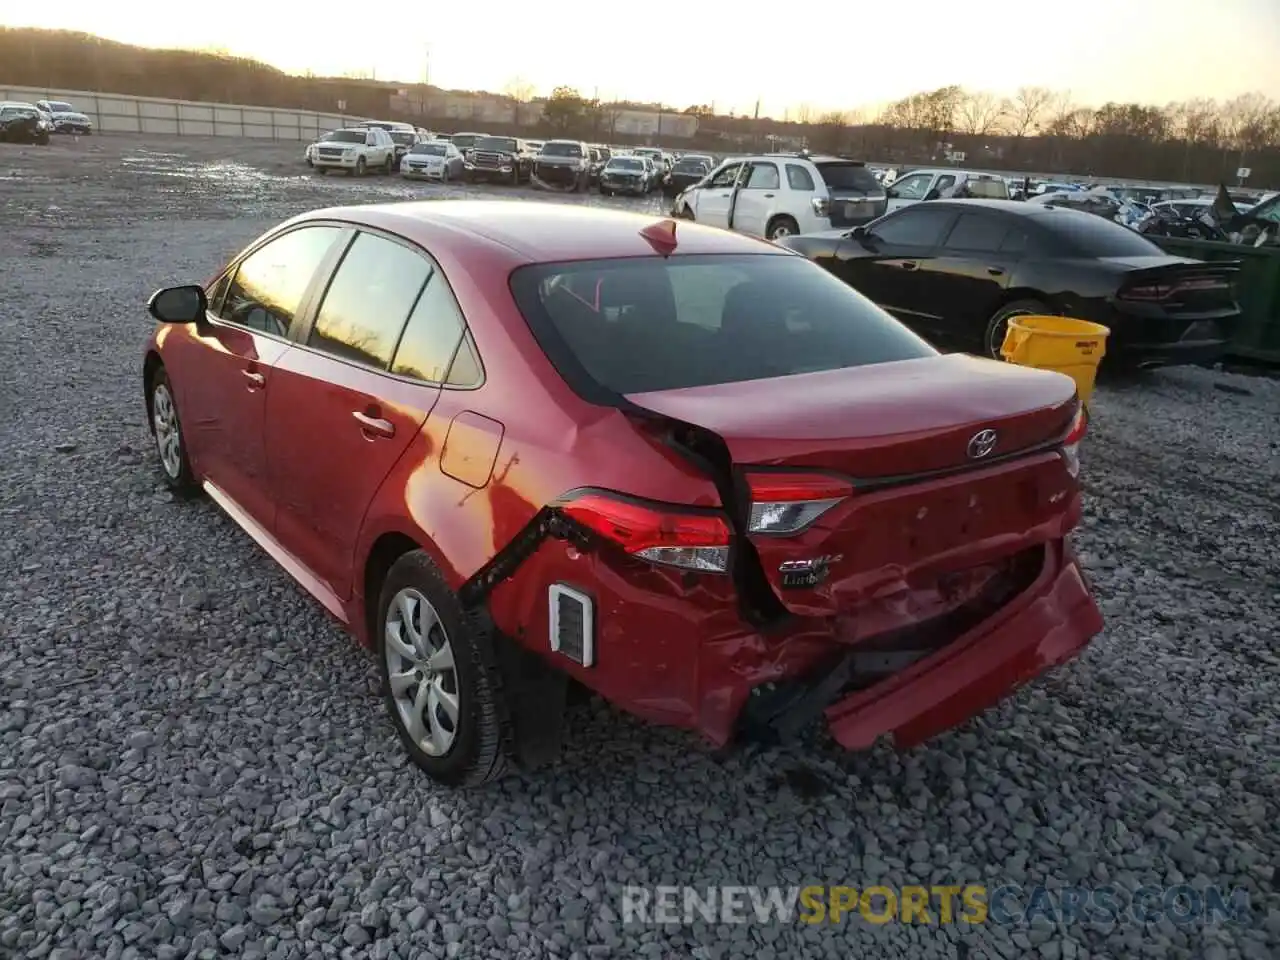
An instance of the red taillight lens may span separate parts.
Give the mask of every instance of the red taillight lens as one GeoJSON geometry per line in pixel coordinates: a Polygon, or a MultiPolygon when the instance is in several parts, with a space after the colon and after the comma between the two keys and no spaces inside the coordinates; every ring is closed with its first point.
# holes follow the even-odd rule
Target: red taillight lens
{"type": "Polygon", "coordinates": [[[1122,289],[1118,294],[1120,299],[1132,301],[1153,302],[1163,301],[1171,296],[1175,290],[1176,286],[1165,284],[1146,284],[1133,286],[1122,289]]]}
{"type": "Polygon", "coordinates": [[[1079,444],[1086,434],[1088,419],[1084,407],[1079,407],[1063,442],[1062,455],[1071,476],[1078,477],[1080,468],[1079,451],[1079,444]]]}
{"type": "Polygon", "coordinates": [[[731,532],[726,518],[717,513],[685,511],[678,507],[645,503],[599,493],[578,495],[560,508],[564,514],[604,538],[616,543],[629,554],[654,562],[696,571],[722,573],[727,571],[731,532]]]}
{"type": "Polygon", "coordinates": [[[811,473],[765,472],[749,472],[746,479],[751,493],[751,509],[749,521],[749,532],[753,533],[786,535],[800,532],[853,493],[853,486],[849,481],[828,475],[811,473]]]}

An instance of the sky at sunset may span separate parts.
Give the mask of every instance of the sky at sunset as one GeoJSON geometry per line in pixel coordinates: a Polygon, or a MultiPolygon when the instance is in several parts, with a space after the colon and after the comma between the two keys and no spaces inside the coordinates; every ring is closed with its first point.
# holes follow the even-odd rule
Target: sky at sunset
{"type": "Polygon", "coordinates": [[[0,25],[75,29],[141,45],[217,49],[261,59],[289,72],[375,73],[379,79],[422,80],[429,67],[430,82],[447,88],[501,91],[517,76],[543,95],[562,83],[605,98],[664,102],[680,108],[693,103],[714,103],[718,111],[749,111],[759,96],[763,111],[781,117],[784,108],[804,103],[819,111],[880,104],[916,91],[952,84],[1004,93],[1026,83],[1068,90],[1081,104],[1130,99],[1158,103],[1200,96],[1226,98],[1255,90],[1280,100],[1280,0],[983,0],[975,5],[921,0],[891,4],[859,0],[815,0],[800,6],[758,0],[730,7],[593,2],[587,8],[570,0],[564,14],[533,15],[554,5],[501,0],[480,4],[442,2],[362,5],[226,0],[211,3],[69,0],[43,4],[22,0],[0,0],[0,25]],[[713,8],[740,11],[726,18],[710,16],[713,8]]]}

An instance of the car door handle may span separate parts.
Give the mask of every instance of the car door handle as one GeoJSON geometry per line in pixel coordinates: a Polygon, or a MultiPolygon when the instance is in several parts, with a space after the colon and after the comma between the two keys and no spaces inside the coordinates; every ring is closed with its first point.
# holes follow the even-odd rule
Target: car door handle
{"type": "Polygon", "coordinates": [[[918,265],[915,261],[902,261],[900,265],[903,270],[911,271],[916,269],[918,265]]]}
{"type": "Polygon", "coordinates": [[[773,193],[764,193],[763,196],[765,198],[774,198],[775,194],[773,193]]]}
{"type": "Polygon", "coordinates": [[[265,387],[265,378],[261,373],[248,369],[244,369],[241,373],[248,382],[250,389],[265,387]]]}
{"type": "Polygon", "coordinates": [[[388,438],[394,437],[395,433],[394,424],[385,419],[374,417],[360,411],[352,411],[353,418],[358,422],[365,433],[388,438]]]}
{"type": "Polygon", "coordinates": [[[996,277],[1004,275],[1005,271],[1003,268],[994,267],[990,267],[986,269],[990,276],[996,277]]]}

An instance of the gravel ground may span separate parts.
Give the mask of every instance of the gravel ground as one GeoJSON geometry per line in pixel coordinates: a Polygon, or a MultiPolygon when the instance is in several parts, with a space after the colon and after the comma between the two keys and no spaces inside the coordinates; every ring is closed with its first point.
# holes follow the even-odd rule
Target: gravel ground
{"type": "Polygon", "coordinates": [[[466,193],[386,180],[320,180],[301,173],[298,145],[96,138],[41,148],[0,148],[0,755],[0,957],[219,957],[851,957],[1275,957],[1280,949],[1279,665],[1280,511],[1276,501],[1280,383],[1195,370],[1166,371],[1098,391],[1086,454],[1087,516],[1078,540],[1109,624],[1085,656],[975,722],[914,752],[845,756],[820,741],[806,754],[757,751],[720,758],[685,734],[644,726],[596,704],[577,712],[563,762],[480,793],[446,793],[407,767],[376,693],[376,666],[211,503],[174,503],[158,484],[144,420],[139,369],[149,325],[141,305],[156,286],[206,277],[221,260],[276,220],[313,206],[358,199],[466,193]],[[1095,925],[1066,920],[1023,927],[844,923],[662,926],[622,923],[621,884],[900,884],[939,884],[1241,887],[1252,908],[1241,923],[1095,925]]]}

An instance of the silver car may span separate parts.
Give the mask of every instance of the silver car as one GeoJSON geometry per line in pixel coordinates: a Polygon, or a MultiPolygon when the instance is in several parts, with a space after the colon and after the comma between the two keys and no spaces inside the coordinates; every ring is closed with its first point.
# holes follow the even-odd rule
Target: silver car
{"type": "Polygon", "coordinates": [[[431,180],[446,182],[456,179],[462,180],[464,159],[460,150],[453,143],[443,140],[432,140],[414,144],[401,160],[400,169],[404,178],[431,180]]]}

